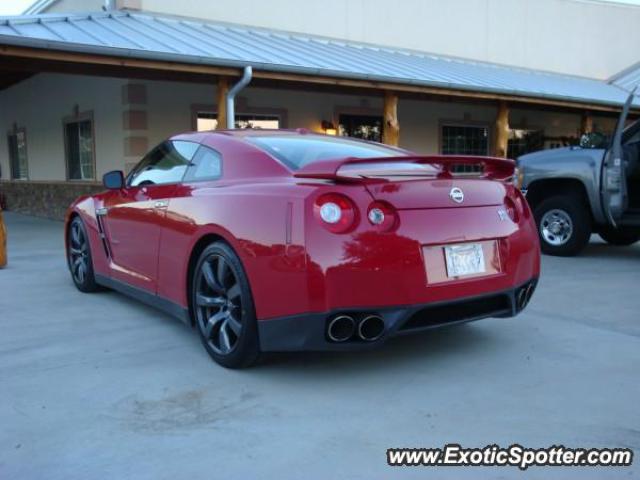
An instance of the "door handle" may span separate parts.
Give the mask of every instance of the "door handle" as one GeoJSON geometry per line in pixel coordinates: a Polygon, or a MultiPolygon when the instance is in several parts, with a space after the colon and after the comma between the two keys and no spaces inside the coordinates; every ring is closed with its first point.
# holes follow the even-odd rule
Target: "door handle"
{"type": "Polygon", "coordinates": [[[163,208],[168,206],[168,200],[159,200],[154,202],[156,203],[154,204],[155,208],[163,208]]]}

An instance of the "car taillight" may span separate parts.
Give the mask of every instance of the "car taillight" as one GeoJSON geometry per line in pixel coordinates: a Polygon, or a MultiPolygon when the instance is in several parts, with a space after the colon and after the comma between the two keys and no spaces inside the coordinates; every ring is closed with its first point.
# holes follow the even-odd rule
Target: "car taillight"
{"type": "Polygon", "coordinates": [[[507,197],[505,199],[505,208],[509,217],[510,217],[512,221],[517,223],[519,218],[519,216],[518,211],[514,202],[511,198],[507,197]]]}
{"type": "Polygon", "coordinates": [[[382,231],[392,231],[397,227],[398,221],[398,216],[394,207],[389,203],[381,201],[374,201],[369,207],[367,211],[367,216],[370,224],[382,231]]]}
{"type": "Polygon", "coordinates": [[[334,233],[345,233],[353,229],[357,222],[357,211],[353,201],[344,195],[335,193],[330,193],[319,196],[314,205],[314,213],[325,228],[334,233]]]}

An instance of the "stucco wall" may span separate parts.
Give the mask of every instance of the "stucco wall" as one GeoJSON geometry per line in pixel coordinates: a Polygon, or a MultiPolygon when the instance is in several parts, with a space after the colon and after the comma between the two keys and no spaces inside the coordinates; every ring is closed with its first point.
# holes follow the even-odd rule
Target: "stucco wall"
{"type": "MultiPolygon", "coordinates": [[[[76,109],[81,112],[92,111],[94,120],[97,181],[108,170],[119,168],[138,160],[138,156],[125,157],[123,138],[132,135],[145,138],[149,148],[175,133],[191,130],[193,126],[192,112],[195,107],[216,107],[216,85],[171,82],[131,81],[145,87],[146,99],[143,105],[128,107],[122,101],[122,88],[128,81],[120,79],[49,74],[40,74],[0,93],[0,129],[6,134],[15,125],[26,128],[30,181],[65,181],[65,162],[62,120],[76,109]],[[122,114],[129,108],[146,112],[147,128],[139,131],[124,131],[122,114]]],[[[248,87],[239,96],[236,109],[240,113],[273,112],[283,115],[283,125],[290,128],[303,127],[319,132],[322,119],[337,123],[339,113],[381,115],[383,99],[379,96],[333,94],[321,92],[248,87]]],[[[401,98],[398,107],[401,128],[400,145],[421,153],[437,153],[439,148],[440,125],[447,122],[487,125],[492,130],[497,108],[493,105],[430,101],[401,98]]],[[[511,113],[511,125],[520,128],[541,128],[548,136],[576,136],[580,125],[580,114],[514,108],[511,113]]],[[[9,176],[8,151],[5,134],[0,136],[0,161],[3,179],[9,176]]],[[[596,120],[596,124],[610,128],[611,120],[596,120]]]]}
{"type": "MultiPolygon", "coordinates": [[[[170,82],[147,81],[54,74],[40,74],[0,92],[0,163],[3,181],[9,178],[8,150],[6,133],[17,127],[26,129],[29,175],[30,182],[19,188],[0,183],[0,190],[11,195],[21,195],[28,191],[41,192],[40,197],[13,202],[25,211],[50,203],[65,202],[74,196],[82,182],[66,182],[67,188],[58,185],[66,179],[63,129],[63,118],[78,112],[93,112],[95,133],[96,177],[98,183],[106,170],[131,168],[147,150],[171,135],[194,129],[193,113],[197,106],[202,109],[215,108],[216,85],[170,82]],[[135,117],[126,117],[129,111],[134,111],[135,117]],[[135,143],[126,144],[129,138],[135,138],[135,143]]],[[[306,91],[249,87],[241,92],[237,100],[237,113],[275,113],[281,115],[284,127],[301,127],[320,132],[322,119],[337,124],[339,113],[382,115],[382,97],[370,95],[336,94],[319,91],[306,91]]],[[[400,146],[425,154],[440,152],[440,126],[447,122],[487,126],[492,138],[497,106],[490,104],[476,104],[401,98],[398,107],[400,126],[400,146]]],[[[514,128],[543,129],[548,136],[577,136],[580,126],[580,112],[568,113],[519,107],[511,109],[510,122],[514,128]]],[[[611,130],[615,119],[595,117],[594,124],[605,130],[611,130]]],[[[66,206],[54,205],[44,214],[56,217],[66,206]]]]}
{"type": "Polygon", "coordinates": [[[63,134],[63,119],[73,115],[75,110],[79,112],[92,112],[94,122],[95,138],[96,178],[100,179],[103,173],[114,168],[121,168],[123,151],[121,85],[125,82],[119,79],[55,74],[41,74],[30,78],[10,88],[0,92],[0,163],[3,179],[9,178],[9,168],[7,134],[15,125],[19,128],[26,128],[29,180],[36,181],[58,181],[66,179],[65,156],[63,134]]]}
{"type": "MultiPolygon", "coordinates": [[[[238,113],[274,112],[286,114],[286,124],[282,125],[289,128],[307,128],[314,131],[321,131],[321,120],[328,120],[337,125],[339,113],[381,115],[383,103],[381,96],[331,94],[324,92],[257,88],[249,87],[239,94],[237,105],[238,113]]],[[[495,105],[423,100],[400,98],[398,112],[401,127],[400,142],[402,147],[421,153],[438,153],[440,149],[440,128],[443,123],[451,123],[488,126],[491,136],[497,111],[495,105]]],[[[200,85],[188,85],[172,82],[145,82],[148,91],[149,145],[155,144],[173,133],[191,129],[193,124],[192,106],[214,106],[216,101],[216,90],[214,86],[200,85]]],[[[513,107],[510,117],[513,128],[543,129],[548,136],[576,136],[579,132],[581,117],[579,113],[566,113],[513,107]]],[[[607,129],[611,128],[611,120],[595,116],[595,125],[607,129]]]]}

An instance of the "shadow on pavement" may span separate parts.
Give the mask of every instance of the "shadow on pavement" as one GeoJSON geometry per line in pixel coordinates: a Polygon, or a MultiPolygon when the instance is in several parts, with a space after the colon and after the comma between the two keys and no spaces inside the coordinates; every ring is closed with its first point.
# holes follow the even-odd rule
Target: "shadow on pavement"
{"type": "Polygon", "coordinates": [[[603,243],[595,243],[591,242],[577,258],[583,257],[586,258],[611,258],[629,260],[640,260],[640,248],[638,248],[639,243],[631,246],[615,246],[603,243]]]}
{"type": "Polygon", "coordinates": [[[329,374],[333,376],[351,376],[355,370],[379,373],[400,368],[438,368],[448,364],[452,356],[472,356],[476,351],[492,349],[495,344],[501,342],[488,333],[470,323],[456,326],[446,327],[391,339],[384,345],[372,350],[348,352],[301,352],[265,354],[265,358],[254,369],[259,370],[280,370],[295,374],[329,374]]]}

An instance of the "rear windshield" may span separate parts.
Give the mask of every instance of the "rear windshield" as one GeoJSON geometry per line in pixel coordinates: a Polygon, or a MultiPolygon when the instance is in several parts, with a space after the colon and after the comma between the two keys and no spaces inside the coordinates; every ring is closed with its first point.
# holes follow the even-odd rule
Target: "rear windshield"
{"type": "Polygon", "coordinates": [[[345,158],[363,158],[394,157],[408,155],[401,150],[390,148],[383,145],[362,142],[339,137],[332,137],[297,135],[289,136],[266,136],[262,137],[254,136],[246,137],[248,141],[269,153],[293,170],[297,170],[308,164],[320,161],[333,160],[345,158]]]}

